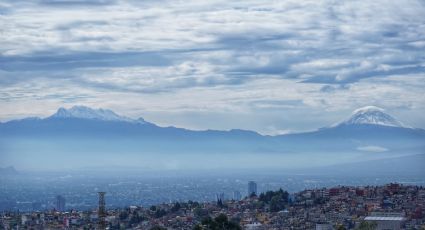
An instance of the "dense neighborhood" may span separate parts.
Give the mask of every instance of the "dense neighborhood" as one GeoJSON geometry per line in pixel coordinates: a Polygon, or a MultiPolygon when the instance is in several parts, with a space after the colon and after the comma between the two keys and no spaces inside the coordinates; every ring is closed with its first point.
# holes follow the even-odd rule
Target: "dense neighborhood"
{"type": "MultiPolygon", "coordinates": [[[[360,187],[342,186],[330,188],[311,189],[292,194],[282,190],[265,192],[258,195],[254,193],[240,200],[222,200],[217,195],[217,201],[200,203],[192,201],[161,204],[148,207],[132,206],[122,209],[106,210],[103,221],[106,229],[425,229],[425,187],[396,184],[389,184],[384,186],[370,186],[360,187]]],[[[86,211],[69,210],[63,211],[50,210],[39,212],[3,212],[1,216],[0,229],[100,229],[99,225],[100,221],[98,210],[86,211]]]]}

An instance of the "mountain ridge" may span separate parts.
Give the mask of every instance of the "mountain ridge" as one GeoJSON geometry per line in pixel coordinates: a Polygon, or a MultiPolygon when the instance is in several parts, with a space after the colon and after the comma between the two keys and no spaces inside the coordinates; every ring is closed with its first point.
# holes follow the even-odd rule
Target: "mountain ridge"
{"type": "Polygon", "coordinates": [[[101,108],[95,109],[85,106],[74,106],[68,109],[61,107],[58,109],[56,113],[48,117],[49,118],[72,118],[91,119],[109,121],[119,121],[135,122],[139,121],[123,116],[117,114],[113,111],[108,109],[103,109],[101,108]]]}
{"type": "Polygon", "coordinates": [[[143,120],[138,121],[123,119],[118,115],[100,110],[84,109],[75,113],[63,110],[56,116],[51,116],[41,119],[32,119],[15,120],[0,124],[0,164],[15,165],[20,168],[24,168],[28,165],[45,165],[48,161],[52,165],[62,165],[65,158],[66,164],[92,166],[100,159],[111,164],[124,161],[130,166],[143,163],[145,167],[175,168],[177,164],[186,167],[235,167],[235,162],[241,168],[248,164],[260,167],[279,167],[306,164],[324,164],[346,162],[355,159],[372,159],[376,157],[392,157],[402,154],[414,154],[425,153],[425,130],[377,124],[347,124],[323,128],[315,131],[272,136],[262,135],[253,131],[234,129],[226,131],[214,130],[205,130],[197,131],[173,127],[161,127],[143,120]]]}
{"type": "Polygon", "coordinates": [[[384,109],[374,106],[366,106],[355,110],[349,118],[338,124],[335,126],[346,125],[363,125],[361,124],[375,125],[388,126],[409,128],[399,121],[390,115],[386,113],[384,109]]]}
{"type": "MultiPolygon", "coordinates": [[[[364,106],[366,107],[359,108],[354,111],[349,118],[344,120],[341,122],[315,130],[303,132],[297,132],[274,135],[265,135],[252,130],[241,129],[219,130],[212,129],[200,130],[193,130],[181,127],[169,126],[161,127],[162,128],[173,128],[196,132],[203,131],[232,132],[244,132],[255,133],[261,136],[284,136],[310,133],[337,127],[348,126],[366,126],[370,125],[394,127],[412,129],[425,130],[421,128],[413,128],[405,125],[390,115],[386,113],[384,109],[374,106],[364,106]]],[[[144,124],[148,124],[160,127],[154,123],[148,122],[142,117],[135,119],[120,115],[109,109],[98,108],[96,109],[90,107],[77,105],[79,106],[74,106],[68,109],[61,107],[57,110],[57,112],[45,118],[35,117],[31,117],[3,122],[3,124],[11,122],[34,120],[57,119],[81,119],[105,121],[114,121],[144,124]]]]}

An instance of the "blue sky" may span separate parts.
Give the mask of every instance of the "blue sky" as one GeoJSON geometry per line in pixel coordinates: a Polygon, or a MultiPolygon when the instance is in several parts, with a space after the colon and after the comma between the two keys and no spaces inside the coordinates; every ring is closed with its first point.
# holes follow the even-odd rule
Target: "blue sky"
{"type": "Polygon", "coordinates": [[[108,108],[128,117],[142,117],[160,125],[171,125],[193,129],[248,129],[267,134],[274,134],[310,130],[332,124],[347,117],[356,108],[372,104],[381,107],[405,123],[415,127],[425,128],[425,12],[425,1],[365,1],[235,1],[215,0],[205,1],[121,0],[0,0],[0,121],[30,116],[48,116],[61,106],[85,105],[97,108],[108,108]]]}

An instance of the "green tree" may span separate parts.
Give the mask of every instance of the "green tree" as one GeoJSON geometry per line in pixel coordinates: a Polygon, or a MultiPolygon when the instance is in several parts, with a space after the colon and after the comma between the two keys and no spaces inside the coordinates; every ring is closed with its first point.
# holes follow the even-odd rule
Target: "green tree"
{"type": "Polygon", "coordinates": [[[257,197],[256,193],[252,192],[253,193],[249,194],[249,198],[257,197]]]}
{"type": "Polygon", "coordinates": [[[141,216],[136,212],[137,213],[135,213],[132,215],[131,215],[129,223],[131,224],[129,225],[137,224],[143,221],[145,219],[141,216]]]}
{"type": "Polygon", "coordinates": [[[200,206],[199,202],[195,202],[197,201],[193,202],[192,206],[195,207],[200,207],[200,206]]]}
{"type": "Polygon", "coordinates": [[[205,229],[214,230],[212,229],[217,229],[218,227],[217,223],[209,216],[205,218],[204,218],[201,223],[203,224],[201,225],[208,227],[205,229]]]}
{"type": "Polygon", "coordinates": [[[197,230],[203,229],[210,230],[242,230],[241,226],[237,223],[232,221],[229,221],[227,216],[225,214],[221,214],[215,218],[214,219],[209,216],[203,219],[201,223],[201,225],[197,225],[192,229],[197,230]]]}
{"type": "Polygon", "coordinates": [[[155,226],[149,229],[152,230],[167,230],[167,229],[163,227],[156,225],[158,226],[155,226]]]}
{"type": "Polygon", "coordinates": [[[261,193],[258,200],[270,206],[270,211],[275,212],[282,210],[286,207],[285,206],[288,202],[289,193],[280,189],[277,191],[268,191],[265,193],[261,193]]]}
{"type": "Polygon", "coordinates": [[[203,230],[203,227],[199,224],[197,225],[192,229],[195,230],[203,230]]]}
{"type": "Polygon", "coordinates": [[[346,230],[346,228],[342,225],[338,225],[337,227],[336,225],[336,230],[346,230]]]}
{"type": "Polygon", "coordinates": [[[277,196],[273,196],[270,202],[270,211],[275,212],[277,212],[283,210],[285,206],[285,202],[281,197],[277,196]]]}
{"type": "Polygon", "coordinates": [[[155,218],[160,218],[168,214],[167,213],[164,209],[157,209],[155,213],[155,218]]]}
{"type": "Polygon", "coordinates": [[[172,212],[178,212],[176,211],[180,210],[181,206],[182,205],[178,202],[177,201],[171,209],[172,212]]]}
{"type": "Polygon", "coordinates": [[[200,217],[204,217],[208,215],[208,211],[205,209],[199,208],[201,207],[196,207],[193,212],[195,215],[195,216],[200,217]]]}
{"type": "Polygon", "coordinates": [[[358,227],[358,228],[355,229],[362,230],[375,230],[377,226],[378,225],[374,222],[372,222],[362,221],[358,227]]]}
{"type": "Polygon", "coordinates": [[[122,220],[124,220],[128,218],[129,214],[127,211],[121,211],[119,215],[119,219],[122,220]]]}

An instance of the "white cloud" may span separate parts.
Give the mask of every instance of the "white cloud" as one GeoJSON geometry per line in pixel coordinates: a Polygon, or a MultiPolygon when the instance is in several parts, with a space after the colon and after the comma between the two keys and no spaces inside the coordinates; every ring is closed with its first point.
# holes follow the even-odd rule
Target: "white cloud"
{"type": "Polygon", "coordinates": [[[380,152],[384,152],[388,151],[388,149],[380,146],[360,146],[362,147],[358,147],[357,150],[361,151],[372,152],[378,153],[380,152]]]}
{"type": "MultiPolygon", "coordinates": [[[[265,133],[277,132],[281,130],[308,130],[334,123],[358,107],[370,104],[377,104],[405,117],[408,110],[416,114],[425,113],[424,80],[425,5],[420,1],[358,1],[354,2],[316,1],[286,1],[266,2],[250,0],[246,1],[145,1],[8,1],[0,2],[0,86],[2,90],[0,97],[0,120],[31,114],[45,115],[63,104],[83,104],[114,109],[126,115],[139,116],[147,114],[151,120],[167,125],[183,126],[199,129],[220,127],[224,129],[237,128],[253,129],[265,133]],[[203,119],[215,120],[214,124],[207,122],[192,122],[191,114],[197,114],[203,119]],[[213,118],[206,113],[217,114],[213,118]]],[[[407,117],[420,127],[425,127],[425,121],[414,115],[407,117]]]]}

